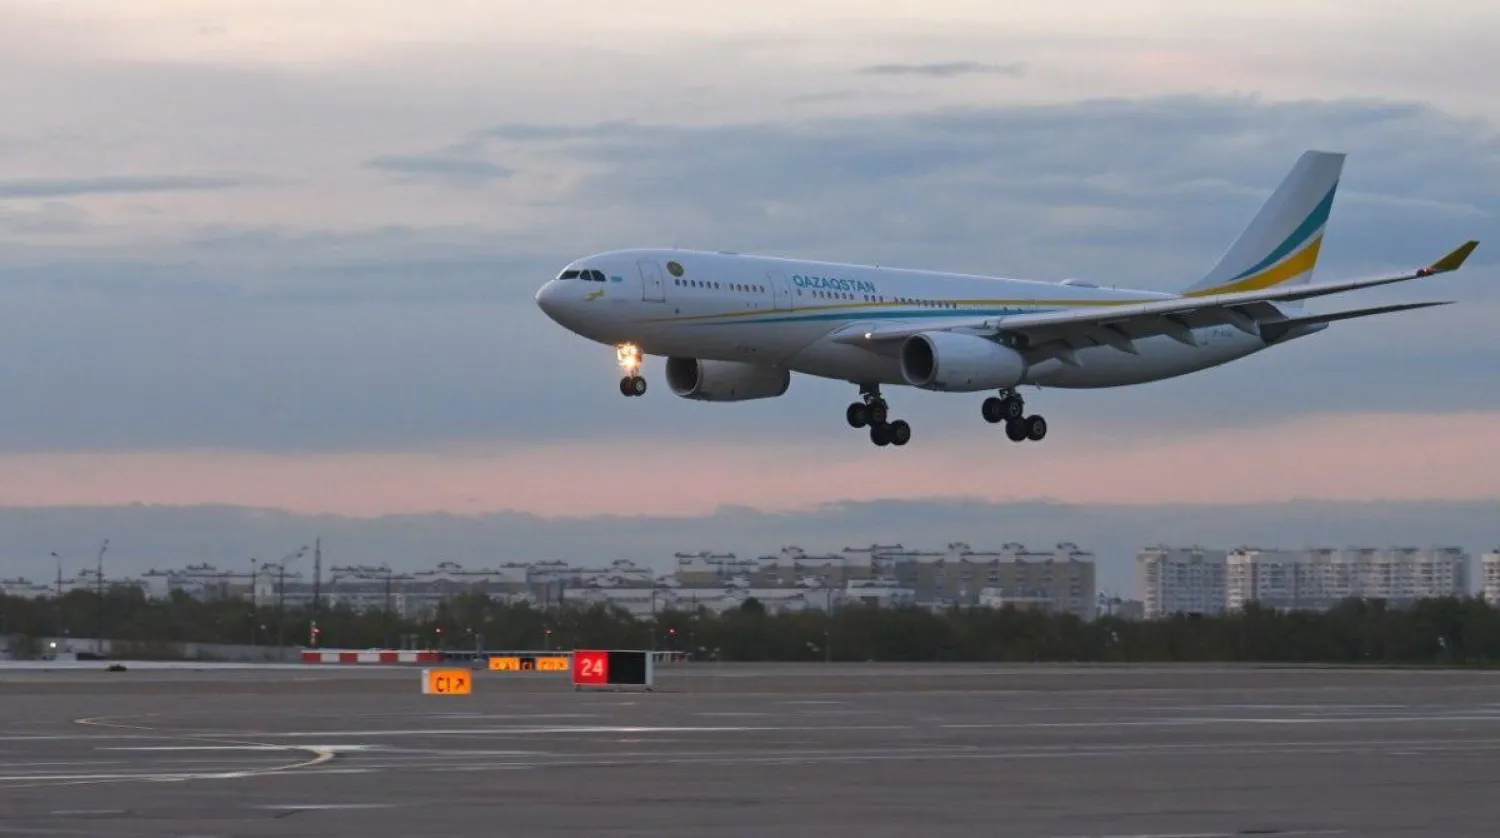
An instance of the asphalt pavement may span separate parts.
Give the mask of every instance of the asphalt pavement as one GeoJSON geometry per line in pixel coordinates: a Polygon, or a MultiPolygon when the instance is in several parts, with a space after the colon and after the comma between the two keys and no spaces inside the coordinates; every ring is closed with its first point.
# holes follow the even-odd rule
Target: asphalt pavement
{"type": "Polygon", "coordinates": [[[136,667],[119,674],[88,666],[54,671],[0,667],[0,835],[197,836],[625,835],[656,836],[1108,836],[1213,838],[1245,835],[1494,836],[1500,828],[1500,673],[1329,668],[892,665],[682,665],[661,667],[656,691],[578,692],[559,674],[477,672],[471,696],[421,695],[419,670],[395,667],[136,667]]]}

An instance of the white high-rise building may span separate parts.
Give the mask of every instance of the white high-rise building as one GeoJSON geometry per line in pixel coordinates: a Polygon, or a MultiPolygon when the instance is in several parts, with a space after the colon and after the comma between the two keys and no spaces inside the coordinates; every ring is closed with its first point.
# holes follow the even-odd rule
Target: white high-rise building
{"type": "Polygon", "coordinates": [[[1181,548],[1159,546],[1142,549],[1136,556],[1137,592],[1147,620],[1172,614],[1183,613],[1214,614],[1224,612],[1226,605],[1226,551],[1205,549],[1201,547],[1181,548]]]}
{"type": "Polygon", "coordinates": [[[1480,564],[1481,584],[1481,595],[1486,602],[1492,605],[1500,606],[1500,547],[1482,556],[1480,564]]]}
{"type": "Polygon", "coordinates": [[[1420,599],[1469,595],[1469,555],[1457,547],[1422,549],[1407,547],[1386,549],[1370,548],[1322,549],[1294,551],[1242,548],[1231,552],[1227,558],[1226,599],[1229,609],[1239,609],[1252,600],[1266,607],[1294,610],[1324,610],[1347,598],[1383,599],[1394,605],[1405,605],[1420,599]]]}

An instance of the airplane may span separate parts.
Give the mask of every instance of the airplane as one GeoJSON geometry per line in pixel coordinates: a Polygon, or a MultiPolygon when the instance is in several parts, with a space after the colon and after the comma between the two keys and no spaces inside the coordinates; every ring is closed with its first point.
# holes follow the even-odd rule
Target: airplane
{"type": "Polygon", "coordinates": [[[912,436],[909,422],[891,418],[882,385],[961,393],[995,392],[980,404],[984,421],[1003,425],[1012,442],[1039,441],[1048,434],[1045,417],[1027,414],[1019,387],[1105,389],[1157,381],[1215,367],[1318,332],[1337,321],[1452,303],[1416,301],[1308,315],[1301,307],[1307,299],[1457,271],[1478,244],[1471,240],[1426,267],[1390,275],[1315,283],[1311,282],[1345,159],[1344,153],[1307,150],[1212,269],[1177,293],[1119,289],[1071,279],[1055,282],[693,250],[629,248],[574,260],[538,290],[535,303],[555,322],[578,335],[615,348],[623,396],[642,397],[648,388],[640,370],[643,355],[664,357],[666,384],[675,395],[691,400],[729,402],[779,397],[788,391],[792,372],[857,384],[861,398],[846,407],[846,422],[855,429],[865,428],[876,446],[905,446],[912,436]]]}

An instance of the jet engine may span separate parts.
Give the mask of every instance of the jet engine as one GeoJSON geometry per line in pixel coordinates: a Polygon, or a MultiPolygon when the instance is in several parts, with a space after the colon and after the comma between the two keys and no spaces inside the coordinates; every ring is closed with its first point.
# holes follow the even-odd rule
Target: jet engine
{"type": "Polygon", "coordinates": [[[1023,356],[1014,349],[980,336],[940,331],[913,335],[903,342],[900,354],[901,373],[908,384],[924,389],[946,391],[982,391],[1014,387],[1022,382],[1028,366],[1023,356]]]}
{"type": "Polygon", "coordinates": [[[786,369],[738,362],[669,357],[666,363],[666,377],[669,388],[677,395],[684,398],[703,401],[726,402],[779,397],[789,389],[790,371],[786,369]]]}

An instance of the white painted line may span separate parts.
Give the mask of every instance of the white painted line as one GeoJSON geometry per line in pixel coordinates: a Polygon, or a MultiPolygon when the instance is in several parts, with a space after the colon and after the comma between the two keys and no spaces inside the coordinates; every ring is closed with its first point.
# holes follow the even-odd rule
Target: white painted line
{"type": "MultiPolygon", "coordinates": [[[[537,719],[579,719],[598,718],[604,714],[592,713],[526,713],[504,714],[464,713],[443,713],[439,714],[428,714],[423,717],[431,718],[482,720],[514,720],[537,719]]],[[[408,720],[413,717],[407,713],[400,717],[408,720]]]]}
{"type": "Polygon", "coordinates": [[[74,784],[87,784],[132,781],[163,782],[182,782],[190,780],[225,779],[241,779],[307,769],[322,765],[336,758],[336,751],[310,746],[283,746],[280,750],[308,753],[311,757],[300,762],[226,771],[195,772],[191,771],[71,774],[61,773],[21,775],[0,775],[0,783],[63,782],[74,784]]]}
{"type": "MultiPolygon", "coordinates": [[[[286,732],[261,731],[244,735],[268,739],[325,737],[331,738],[457,736],[562,734],[659,733],[739,733],[811,731],[828,732],[828,726],[546,726],[509,726],[503,727],[451,729],[427,729],[361,730],[286,732]]],[[[905,731],[914,729],[909,725],[880,725],[850,726],[840,725],[838,731],[905,731]]]]}
{"type": "MultiPolygon", "coordinates": [[[[1147,833],[1053,836],[1053,838],[1239,838],[1252,833],[1238,832],[1195,832],[1193,833],[1147,833]]],[[[1280,836],[1310,836],[1347,834],[1347,830],[1335,829],[1322,829],[1318,830],[1277,830],[1269,834],[1280,836]]]]}
{"type": "Polygon", "coordinates": [[[1490,715],[1433,715],[1400,717],[1392,716],[1325,718],[1216,717],[1109,721],[1031,722],[1001,723],[954,723],[941,725],[946,729],[996,729],[1158,727],[1247,724],[1278,725],[1389,724],[1394,723],[1467,722],[1500,722],[1500,714],[1490,715]]]}
{"type": "Polygon", "coordinates": [[[770,713],[747,711],[706,711],[693,714],[699,717],[768,717],[774,715],[770,713]]]}
{"type": "Polygon", "coordinates": [[[107,746],[94,748],[99,751],[163,751],[167,752],[190,751],[259,751],[284,752],[292,749],[292,746],[276,745],[179,745],[175,746],[107,746]]]}
{"type": "Polygon", "coordinates": [[[268,810],[348,810],[394,808],[397,804],[383,803],[314,803],[312,804],[272,804],[258,805],[253,808],[268,810]]]}

